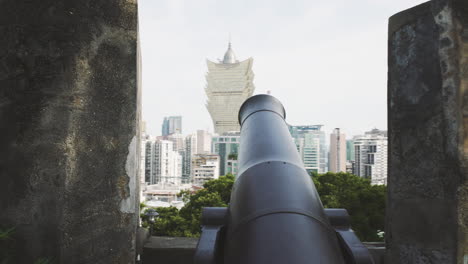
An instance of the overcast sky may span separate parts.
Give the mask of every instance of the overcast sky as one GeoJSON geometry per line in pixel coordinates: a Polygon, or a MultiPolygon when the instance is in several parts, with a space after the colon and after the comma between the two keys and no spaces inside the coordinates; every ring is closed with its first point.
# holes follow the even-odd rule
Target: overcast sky
{"type": "Polygon", "coordinates": [[[234,52],[240,61],[253,56],[254,84],[256,88],[254,94],[264,93],[268,90],[284,104],[287,114],[287,122],[293,125],[310,124],[323,124],[327,133],[338,126],[350,137],[373,128],[386,129],[387,29],[388,17],[398,12],[424,2],[419,0],[335,0],[323,1],[301,0],[235,0],[230,1],[212,0],[139,0],[139,16],[143,71],[143,119],[147,124],[147,133],[160,136],[163,116],[178,115],[183,116],[183,133],[188,134],[200,129],[213,131],[212,121],[206,108],[205,77],[207,70],[206,59],[216,61],[225,54],[230,34],[234,52]]]}

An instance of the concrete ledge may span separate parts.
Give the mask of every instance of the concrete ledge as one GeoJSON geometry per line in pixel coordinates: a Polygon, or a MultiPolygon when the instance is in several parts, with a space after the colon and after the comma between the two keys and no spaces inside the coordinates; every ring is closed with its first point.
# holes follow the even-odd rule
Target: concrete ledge
{"type": "Polygon", "coordinates": [[[198,241],[198,238],[170,237],[157,237],[153,236],[148,239],[144,245],[142,258],[141,259],[143,264],[152,264],[156,263],[173,264],[186,264],[193,262],[193,258],[198,241]]]}
{"type": "MultiPolygon", "coordinates": [[[[153,264],[157,263],[166,264],[189,264],[193,263],[193,258],[198,241],[198,238],[170,237],[157,237],[153,236],[148,239],[144,245],[142,259],[142,264],[153,264]]],[[[385,245],[381,242],[365,242],[364,244],[369,250],[376,264],[384,264],[385,245]]]]}

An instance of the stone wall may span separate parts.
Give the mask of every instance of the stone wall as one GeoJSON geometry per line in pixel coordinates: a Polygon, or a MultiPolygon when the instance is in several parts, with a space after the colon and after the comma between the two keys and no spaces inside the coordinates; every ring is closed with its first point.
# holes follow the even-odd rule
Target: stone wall
{"type": "Polygon", "coordinates": [[[139,99],[137,85],[137,9],[136,0],[93,0],[71,1],[47,0],[36,1],[18,0],[2,0],[0,6],[0,112],[0,225],[4,228],[16,227],[9,251],[15,260],[11,263],[32,263],[40,257],[60,263],[132,263],[135,258],[135,233],[138,216],[137,174],[139,146],[139,99]]]}
{"type": "MultiPolygon", "coordinates": [[[[159,237],[153,236],[148,239],[144,245],[142,257],[141,259],[143,264],[167,263],[176,264],[192,264],[198,240],[198,238],[172,237],[159,237]]],[[[384,264],[383,259],[385,248],[383,243],[377,242],[364,242],[363,244],[368,248],[374,260],[374,264],[384,264]]]]}
{"type": "Polygon", "coordinates": [[[439,0],[426,3],[392,16],[389,23],[388,92],[389,138],[389,167],[386,229],[387,249],[387,263],[466,263],[468,256],[468,187],[467,183],[468,139],[468,48],[468,1],[457,1],[439,0]]]}

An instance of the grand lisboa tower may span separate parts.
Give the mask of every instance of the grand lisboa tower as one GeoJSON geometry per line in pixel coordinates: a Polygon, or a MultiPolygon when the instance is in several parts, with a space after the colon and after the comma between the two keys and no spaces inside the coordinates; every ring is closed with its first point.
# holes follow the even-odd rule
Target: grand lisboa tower
{"type": "Polygon", "coordinates": [[[227,132],[236,131],[240,131],[237,117],[239,109],[243,102],[253,94],[255,88],[253,82],[254,74],[252,70],[253,58],[249,58],[243,61],[238,61],[233,51],[230,42],[223,58],[218,63],[207,60],[208,72],[206,76],[206,85],[205,89],[207,96],[207,101],[206,105],[213,121],[214,129],[215,133],[221,135],[227,132]]]}

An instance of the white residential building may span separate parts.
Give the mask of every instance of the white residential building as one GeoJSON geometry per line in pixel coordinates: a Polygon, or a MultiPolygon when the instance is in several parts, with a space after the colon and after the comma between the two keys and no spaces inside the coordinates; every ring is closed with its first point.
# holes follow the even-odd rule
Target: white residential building
{"type": "Polygon", "coordinates": [[[175,133],[167,136],[164,138],[166,139],[173,142],[173,150],[179,152],[184,151],[185,149],[185,136],[179,133],[175,133]]]}
{"type": "Polygon", "coordinates": [[[184,183],[187,183],[192,181],[192,161],[193,155],[194,155],[198,152],[197,149],[197,135],[195,134],[190,134],[185,137],[185,148],[183,160],[183,170],[182,174],[184,183]]]}
{"type": "Polygon", "coordinates": [[[346,172],[346,139],[345,134],[341,132],[339,128],[335,128],[330,135],[330,141],[329,164],[329,171],[334,172],[346,172]]]}
{"type": "Polygon", "coordinates": [[[192,159],[192,167],[193,183],[196,185],[203,185],[207,181],[214,179],[219,179],[219,156],[210,154],[195,154],[192,159]]]}
{"type": "Polygon", "coordinates": [[[387,131],[383,131],[375,129],[364,134],[366,135],[359,136],[355,136],[353,140],[354,141],[355,155],[354,173],[359,176],[370,179],[372,184],[387,184],[387,165],[388,163],[387,158],[388,142],[387,131]]]}
{"type": "Polygon", "coordinates": [[[255,88],[253,82],[254,75],[252,70],[253,58],[242,61],[237,60],[229,42],[228,48],[225,54],[223,60],[218,63],[207,60],[208,72],[206,76],[207,83],[205,89],[208,98],[206,105],[212,119],[215,133],[220,135],[230,131],[240,131],[240,127],[238,123],[238,112],[243,102],[253,94],[255,88]]]}
{"type": "Polygon", "coordinates": [[[197,138],[197,148],[195,153],[198,154],[210,154],[211,152],[211,147],[212,135],[208,132],[204,130],[197,130],[197,134],[196,132],[197,138]]]}
{"type": "Polygon", "coordinates": [[[180,184],[182,176],[182,156],[178,152],[174,150],[173,141],[159,140],[147,141],[146,143],[145,173],[145,177],[150,184],[165,183],[180,184]]]}

